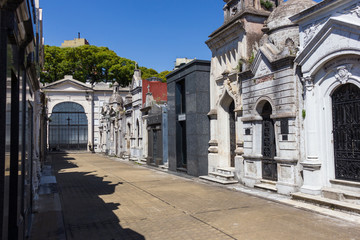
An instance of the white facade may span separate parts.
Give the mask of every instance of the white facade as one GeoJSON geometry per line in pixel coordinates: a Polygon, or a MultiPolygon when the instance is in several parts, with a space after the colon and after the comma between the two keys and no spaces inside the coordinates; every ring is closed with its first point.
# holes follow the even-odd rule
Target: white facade
{"type": "MultiPolygon", "coordinates": [[[[345,173],[358,180],[344,180],[341,172],[335,166],[336,159],[334,151],[336,139],[335,138],[333,100],[334,93],[343,86],[352,84],[360,89],[360,1],[349,0],[335,1],[326,0],[315,6],[291,18],[294,22],[300,25],[300,52],[295,60],[301,67],[304,85],[304,114],[306,113],[304,125],[304,139],[302,149],[305,153],[302,163],[303,168],[304,182],[300,192],[319,195],[324,187],[340,188],[360,192],[359,176],[360,172],[360,163],[354,164],[349,168],[352,173],[345,173]],[[337,178],[335,172],[338,171],[339,176],[337,178]]],[[[352,149],[352,155],[356,156],[359,147],[357,134],[353,133],[352,142],[348,143],[352,149]]],[[[352,121],[359,122],[359,115],[355,114],[352,121]]],[[[348,131],[355,131],[358,127],[349,126],[348,131]]],[[[344,114],[348,111],[355,112],[360,110],[348,109],[344,114]]],[[[354,101],[360,97],[356,94],[354,101]]]]}
{"type": "Polygon", "coordinates": [[[142,111],[141,113],[142,103],[142,85],[141,72],[139,69],[135,69],[133,77],[130,91],[131,97],[131,102],[127,102],[128,108],[129,108],[126,112],[126,122],[129,127],[130,125],[130,131],[128,135],[130,142],[130,159],[135,161],[144,158],[143,153],[143,131],[145,122],[142,117],[142,111]]]}
{"type": "Polygon", "coordinates": [[[293,61],[295,57],[299,43],[299,33],[298,26],[289,21],[289,17],[315,4],[312,0],[303,0],[300,5],[297,0],[289,0],[278,7],[272,12],[263,28],[264,34],[260,41],[254,60],[248,71],[242,71],[239,75],[241,86],[243,113],[242,117],[244,138],[244,161],[240,162],[236,172],[239,180],[248,186],[253,187],[260,183],[274,184],[273,189],[282,194],[289,194],[297,191],[302,184],[300,158],[300,127],[302,123],[301,114],[302,97],[301,95],[302,85],[297,73],[297,69],[293,61]]]}
{"type": "MultiPolygon", "coordinates": [[[[102,106],[109,101],[109,99],[112,93],[112,89],[109,84],[103,83],[98,83],[94,85],[86,84],[76,80],[71,75],[67,75],[63,79],[47,85],[41,89],[45,93],[47,100],[48,116],[51,120],[52,109],[58,104],[66,102],[73,102],[81,105],[85,112],[88,123],[88,151],[93,150],[97,152],[101,152],[101,142],[99,130],[102,106]]],[[[127,89],[122,89],[121,93],[123,96],[127,89]]]]}
{"type": "Polygon", "coordinates": [[[262,34],[261,29],[265,20],[269,16],[269,12],[261,8],[260,1],[225,1],[224,12],[224,24],[210,35],[210,39],[206,43],[212,52],[210,79],[210,105],[211,109],[209,113],[210,123],[210,136],[208,162],[209,172],[213,172],[218,168],[234,168],[236,164],[242,162],[242,144],[243,140],[242,133],[242,124],[240,120],[242,108],[240,89],[241,87],[237,75],[240,69],[247,66],[249,61],[252,57],[252,46],[261,38],[262,34]],[[229,118],[235,118],[235,129],[230,127],[229,118]],[[229,112],[229,107],[234,105],[234,109],[229,112]]]}

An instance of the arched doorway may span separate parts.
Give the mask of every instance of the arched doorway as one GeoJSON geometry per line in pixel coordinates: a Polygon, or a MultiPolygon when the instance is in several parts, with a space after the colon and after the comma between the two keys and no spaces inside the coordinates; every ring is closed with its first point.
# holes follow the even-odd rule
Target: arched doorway
{"type": "Polygon", "coordinates": [[[53,108],[49,124],[49,144],[50,150],[87,150],[88,136],[88,124],[87,117],[85,113],[84,109],[80,104],[73,102],[65,102],[58,104],[53,108]]]}
{"type": "Polygon", "coordinates": [[[335,170],[335,175],[336,179],[355,181],[360,182],[360,88],[359,88],[353,84],[345,84],[335,90],[332,96],[333,127],[334,150],[335,170]]]}
{"type": "Polygon", "coordinates": [[[277,164],[274,158],[276,155],[276,144],[274,126],[274,122],[270,117],[272,113],[272,108],[270,103],[266,101],[263,106],[261,111],[261,115],[263,119],[262,122],[262,157],[263,155],[262,162],[262,178],[268,180],[277,181],[277,164]]]}

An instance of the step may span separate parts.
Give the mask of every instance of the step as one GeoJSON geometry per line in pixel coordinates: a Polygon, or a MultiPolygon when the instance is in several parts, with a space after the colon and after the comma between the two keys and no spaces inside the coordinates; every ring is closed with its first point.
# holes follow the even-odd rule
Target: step
{"type": "Polygon", "coordinates": [[[329,187],[324,187],[322,190],[322,195],[323,197],[335,200],[348,202],[351,203],[360,205],[360,193],[335,188],[329,187]]]}
{"type": "Polygon", "coordinates": [[[211,172],[210,171],[209,176],[214,177],[218,179],[225,180],[234,180],[234,176],[235,178],[234,174],[227,174],[226,172],[226,174],[218,172],[211,172]]]}
{"type": "Polygon", "coordinates": [[[239,182],[236,180],[224,180],[213,177],[206,175],[205,176],[201,176],[198,178],[209,181],[214,182],[225,185],[231,184],[235,184],[239,182]]]}
{"type": "Polygon", "coordinates": [[[271,183],[267,183],[261,182],[262,183],[255,184],[254,187],[257,188],[270,191],[274,192],[278,192],[277,191],[276,185],[275,185],[271,183]]]}
{"type": "Polygon", "coordinates": [[[356,213],[360,214],[360,206],[357,204],[347,203],[349,202],[335,200],[315,195],[313,195],[297,192],[297,193],[290,194],[294,200],[299,200],[313,203],[337,209],[356,213]]]}
{"type": "Polygon", "coordinates": [[[275,186],[277,182],[272,180],[261,179],[261,183],[263,183],[270,184],[275,186]]]}
{"type": "Polygon", "coordinates": [[[216,172],[223,174],[233,175],[233,173],[235,170],[235,168],[231,167],[218,167],[216,170],[216,172]]]}

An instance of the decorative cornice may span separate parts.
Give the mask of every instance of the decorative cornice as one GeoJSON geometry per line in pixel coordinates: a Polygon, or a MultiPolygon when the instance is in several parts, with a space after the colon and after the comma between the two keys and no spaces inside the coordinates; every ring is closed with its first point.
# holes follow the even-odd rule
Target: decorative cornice
{"type": "Polygon", "coordinates": [[[338,11],[342,14],[349,14],[353,15],[355,14],[359,19],[360,17],[360,2],[356,3],[345,9],[341,11],[338,11]]]}
{"type": "Polygon", "coordinates": [[[263,155],[261,154],[257,154],[259,155],[243,155],[244,159],[246,160],[257,161],[261,161],[263,157],[263,155]]]}
{"type": "Polygon", "coordinates": [[[263,119],[261,116],[257,115],[253,115],[249,116],[250,115],[246,116],[245,116],[241,118],[241,121],[245,122],[256,121],[262,121],[263,119]]]}
{"type": "Polygon", "coordinates": [[[296,112],[281,112],[270,116],[271,119],[288,118],[296,118],[296,112]]]}
{"type": "Polygon", "coordinates": [[[227,42],[226,39],[232,39],[236,37],[240,34],[241,31],[245,31],[244,28],[244,24],[241,22],[243,21],[239,19],[227,25],[217,33],[213,33],[215,34],[208,36],[211,37],[211,38],[205,42],[210,49],[218,48],[225,44],[227,42]]]}
{"type": "Polygon", "coordinates": [[[209,142],[209,146],[218,146],[218,141],[216,140],[210,140],[209,142]]]}
{"type": "Polygon", "coordinates": [[[314,161],[308,161],[306,162],[302,162],[300,163],[303,167],[304,170],[313,171],[320,170],[322,164],[320,163],[322,162],[314,161]]]}
{"type": "Polygon", "coordinates": [[[296,165],[298,161],[298,159],[289,158],[279,157],[274,157],[274,160],[278,163],[283,164],[296,165]]]}

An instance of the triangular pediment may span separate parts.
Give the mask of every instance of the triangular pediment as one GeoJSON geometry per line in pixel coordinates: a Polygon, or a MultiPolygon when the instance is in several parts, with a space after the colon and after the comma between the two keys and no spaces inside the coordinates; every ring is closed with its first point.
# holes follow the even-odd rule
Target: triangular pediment
{"type": "Polygon", "coordinates": [[[254,63],[252,66],[252,70],[254,77],[255,78],[256,78],[270,74],[272,71],[270,63],[268,59],[264,53],[260,50],[259,50],[255,58],[254,63]]]}
{"type": "Polygon", "coordinates": [[[43,86],[43,90],[48,90],[69,92],[86,91],[93,91],[93,89],[89,86],[77,80],[73,79],[64,79],[57,81],[50,84],[44,87],[43,86]]]}
{"type": "Polygon", "coordinates": [[[359,42],[360,36],[360,21],[351,21],[350,19],[338,17],[334,17],[329,19],[319,31],[312,38],[298,56],[295,61],[301,65],[303,73],[309,73],[316,72],[322,64],[329,60],[344,54],[360,54],[360,46],[359,42]]]}

